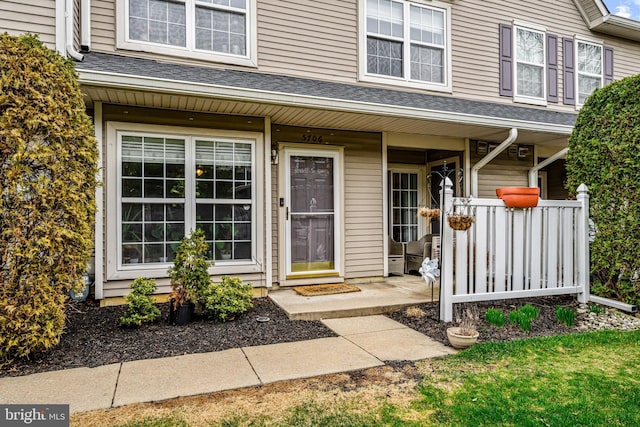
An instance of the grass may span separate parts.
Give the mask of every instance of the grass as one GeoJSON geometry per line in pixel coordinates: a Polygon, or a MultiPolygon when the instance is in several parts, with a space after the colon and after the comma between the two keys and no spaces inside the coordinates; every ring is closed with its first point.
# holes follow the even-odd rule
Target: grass
{"type": "MultiPolygon", "coordinates": [[[[456,355],[425,361],[423,367],[426,374],[414,395],[403,404],[392,403],[383,397],[374,405],[347,399],[312,400],[287,406],[280,413],[265,415],[247,413],[203,421],[197,425],[236,426],[480,426],[589,426],[596,425],[619,426],[640,425],[640,330],[631,332],[605,331],[527,339],[508,342],[479,344],[456,355]]],[[[165,418],[147,419],[126,426],[161,427],[171,425],[189,425],[173,413],[165,418]]]]}

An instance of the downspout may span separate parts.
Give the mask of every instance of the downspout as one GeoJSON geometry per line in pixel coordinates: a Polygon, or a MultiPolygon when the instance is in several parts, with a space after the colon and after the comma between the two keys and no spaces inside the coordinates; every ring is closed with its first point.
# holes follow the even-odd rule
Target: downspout
{"type": "Polygon", "coordinates": [[[471,170],[471,197],[477,197],[478,193],[478,171],[511,145],[517,138],[518,134],[517,128],[511,128],[509,132],[509,136],[495,149],[489,153],[473,166],[471,170]]]}
{"type": "Polygon", "coordinates": [[[81,50],[85,52],[90,52],[91,48],[91,0],[81,0],[81,11],[80,32],[81,30],[80,44],[81,50]]]}
{"type": "Polygon", "coordinates": [[[74,0],[66,0],[65,5],[66,34],[66,48],[67,54],[77,61],[83,61],[84,56],[77,51],[74,46],[74,0]]]}
{"type": "Polygon", "coordinates": [[[528,182],[529,187],[537,187],[538,185],[537,181],[538,175],[538,171],[542,169],[557,160],[565,157],[569,149],[570,148],[566,147],[553,155],[542,162],[536,165],[529,171],[529,175],[528,182]]]}

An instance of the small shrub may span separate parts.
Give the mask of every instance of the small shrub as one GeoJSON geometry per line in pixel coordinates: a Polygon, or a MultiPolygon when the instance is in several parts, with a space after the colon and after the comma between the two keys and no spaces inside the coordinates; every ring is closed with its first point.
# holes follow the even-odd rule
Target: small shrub
{"type": "Polygon", "coordinates": [[[211,283],[206,289],[203,301],[204,314],[213,317],[216,321],[225,322],[232,319],[236,316],[245,312],[252,307],[252,285],[249,283],[243,283],[239,278],[223,276],[221,283],[211,283]]]}
{"type": "Polygon", "coordinates": [[[168,274],[171,279],[171,283],[172,291],[170,295],[170,299],[174,299],[174,306],[191,301],[201,306],[205,297],[204,293],[209,287],[211,280],[208,271],[208,269],[212,262],[208,261],[206,255],[208,248],[205,238],[205,234],[201,229],[197,229],[188,236],[183,238],[177,251],[173,266],[168,269],[168,274]]]}
{"type": "Polygon", "coordinates": [[[506,318],[505,314],[502,310],[496,309],[488,309],[485,314],[485,320],[489,323],[497,327],[503,327],[506,323],[506,318]]]}
{"type": "Polygon", "coordinates": [[[426,314],[423,310],[418,307],[409,307],[411,308],[407,308],[405,313],[407,317],[414,318],[418,319],[426,316],[426,314]]]}
{"type": "Polygon", "coordinates": [[[556,306],[556,317],[557,321],[564,324],[569,327],[573,327],[575,323],[576,312],[572,308],[556,306]]]}
{"type": "Polygon", "coordinates": [[[460,335],[473,336],[477,333],[477,326],[479,319],[479,312],[478,308],[476,304],[462,304],[464,305],[454,307],[454,313],[456,321],[460,328],[460,335]]]}
{"type": "Polygon", "coordinates": [[[597,315],[603,314],[605,311],[603,307],[597,304],[593,304],[593,303],[588,305],[589,312],[593,313],[597,315]]]}
{"type": "Polygon", "coordinates": [[[130,327],[135,326],[140,326],[144,323],[151,322],[161,315],[160,310],[154,304],[151,296],[157,288],[155,280],[146,278],[137,278],[130,286],[131,292],[124,298],[127,300],[128,306],[125,315],[120,318],[121,325],[130,327]]]}

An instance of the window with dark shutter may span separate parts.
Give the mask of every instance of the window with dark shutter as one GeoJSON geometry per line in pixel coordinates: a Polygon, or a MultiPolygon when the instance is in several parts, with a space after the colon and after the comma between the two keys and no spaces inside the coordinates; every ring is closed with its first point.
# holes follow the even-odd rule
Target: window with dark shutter
{"type": "Polygon", "coordinates": [[[604,50],[604,84],[606,85],[614,81],[614,71],[613,52],[613,48],[605,47],[604,50]]]}

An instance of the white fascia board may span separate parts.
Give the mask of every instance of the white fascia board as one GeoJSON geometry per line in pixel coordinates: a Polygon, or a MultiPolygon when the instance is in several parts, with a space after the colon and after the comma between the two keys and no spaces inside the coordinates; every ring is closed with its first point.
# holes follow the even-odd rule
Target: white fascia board
{"type": "Polygon", "coordinates": [[[397,117],[434,120],[453,123],[461,123],[471,125],[505,127],[509,128],[516,127],[522,130],[564,134],[570,135],[574,126],[552,124],[461,113],[425,109],[410,107],[322,97],[284,93],[260,90],[156,78],[141,76],[134,76],[91,70],[78,70],[80,84],[118,89],[139,90],[169,93],[178,95],[201,96],[239,101],[268,103],[289,106],[328,109],[338,111],[367,114],[376,114],[397,117]]]}

